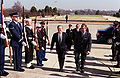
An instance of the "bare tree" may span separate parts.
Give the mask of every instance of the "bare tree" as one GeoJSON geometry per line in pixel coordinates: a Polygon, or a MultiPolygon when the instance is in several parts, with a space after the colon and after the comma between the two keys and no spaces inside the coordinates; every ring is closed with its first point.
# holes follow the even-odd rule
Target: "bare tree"
{"type": "Polygon", "coordinates": [[[22,6],[20,2],[18,0],[12,7],[12,12],[18,12],[20,15],[22,12],[22,6]]]}

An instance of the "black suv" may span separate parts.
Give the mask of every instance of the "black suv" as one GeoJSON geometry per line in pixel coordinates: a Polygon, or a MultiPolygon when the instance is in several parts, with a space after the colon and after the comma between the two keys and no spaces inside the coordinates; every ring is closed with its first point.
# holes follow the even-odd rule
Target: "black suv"
{"type": "Polygon", "coordinates": [[[100,41],[110,44],[112,43],[112,31],[114,30],[113,26],[111,26],[107,28],[102,30],[98,30],[96,35],[98,43],[99,42],[102,42],[100,41]]]}

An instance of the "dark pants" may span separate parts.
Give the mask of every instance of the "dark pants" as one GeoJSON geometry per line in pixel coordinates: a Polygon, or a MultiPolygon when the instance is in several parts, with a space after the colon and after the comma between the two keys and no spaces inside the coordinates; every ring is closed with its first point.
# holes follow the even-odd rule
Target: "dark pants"
{"type": "Polygon", "coordinates": [[[13,56],[14,66],[14,70],[18,70],[21,69],[22,59],[22,46],[12,46],[13,52],[13,56]]]}
{"type": "Polygon", "coordinates": [[[46,44],[45,42],[43,46],[45,50],[42,52],[42,59],[45,59],[46,51],[46,44]]]}
{"type": "Polygon", "coordinates": [[[80,52],[80,50],[77,50],[73,53],[75,53],[75,58],[76,68],[79,69],[79,68],[84,69],[84,66],[86,57],[86,53],[83,51],[84,52],[80,52]],[[80,65],[80,61],[79,63],[80,57],[80,53],[81,55],[81,68],[80,65]]]}
{"type": "Polygon", "coordinates": [[[112,59],[114,59],[115,61],[116,55],[116,44],[114,43],[112,43],[112,59]]]}
{"type": "Polygon", "coordinates": [[[69,42],[67,42],[67,49],[71,50],[72,43],[73,42],[69,40],[69,42]]]}
{"type": "Polygon", "coordinates": [[[25,63],[28,63],[32,61],[33,59],[33,46],[30,42],[29,47],[29,52],[25,52],[25,63]]]}
{"type": "Polygon", "coordinates": [[[63,69],[64,64],[65,54],[67,52],[63,51],[60,51],[62,52],[56,52],[58,53],[58,57],[59,65],[60,69],[63,69]]]}
{"type": "Polygon", "coordinates": [[[39,49],[40,50],[36,50],[37,61],[37,65],[42,65],[42,56],[43,50],[39,49]]]}
{"type": "Polygon", "coordinates": [[[118,51],[116,58],[117,62],[117,65],[120,66],[120,45],[118,46],[116,46],[118,51]]]}
{"type": "Polygon", "coordinates": [[[0,74],[3,74],[4,72],[4,57],[5,55],[4,54],[5,48],[3,43],[1,46],[0,44],[0,74]]]}

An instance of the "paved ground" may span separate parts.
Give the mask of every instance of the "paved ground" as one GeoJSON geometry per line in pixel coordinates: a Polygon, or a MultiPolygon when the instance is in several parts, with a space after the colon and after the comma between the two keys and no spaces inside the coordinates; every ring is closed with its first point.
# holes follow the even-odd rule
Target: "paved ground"
{"type": "MultiPolygon", "coordinates": [[[[103,29],[109,26],[109,24],[104,24],[88,23],[88,26],[92,35],[92,38],[93,42],[92,47],[91,54],[87,56],[86,64],[85,68],[85,72],[86,73],[82,74],[79,72],[75,72],[75,67],[73,51],[68,52],[66,55],[65,63],[64,68],[65,72],[58,72],[59,66],[58,67],[57,55],[55,51],[51,54],[49,50],[49,46],[47,46],[47,51],[46,56],[48,59],[48,61],[42,63],[45,65],[42,67],[40,67],[36,66],[36,62],[35,58],[33,62],[36,68],[34,69],[29,69],[25,68],[24,59],[24,52],[23,55],[23,67],[25,70],[25,72],[19,72],[13,71],[13,66],[10,66],[9,61],[9,55],[8,48],[6,48],[5,70],[9,72],[9,75],[6,77],[0,77],[3,78],[120,78],[120,75],[117,75],[113,73],[116,71],[120,71],[120,68],[115,68],[112,66],[116,64],[116,62],[112,62],[108,60],[111,58],[111,45],[104,44],[100,44],[96,43],[96,35],[97,29],[103,29]]],[[[66,24],[62,22],[54,23],[56,22],[52,22],[50,23],[49,24],[49,34],[50,40],[52,35],[52,34],[57,31],[56,26],[59,25],[63,25],[64,27],[64,32],[68,24],[66,24]]],[[[75,23],[71,23],[73,24],[73,28],[75,27],[75,23]]]]}

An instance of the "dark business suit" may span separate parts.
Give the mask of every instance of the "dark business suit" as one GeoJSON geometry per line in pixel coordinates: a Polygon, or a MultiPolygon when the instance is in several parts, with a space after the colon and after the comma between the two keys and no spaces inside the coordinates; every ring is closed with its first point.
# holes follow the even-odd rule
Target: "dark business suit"
{"type": "Polygon", "coordinates": [[[58,38],[58,33],[54,33],[53,37],[52,38],[51,47],[51,51],[53,48],[55,42],[56,44],[56,49],[58,56],[58,58],[60,69],[62,69],[64,64],[65,55],[67,47],[66,42],[66,40],[67,36],[65,32],[62,32],[62,41],[63,42],[59,43],[58,38]]]}
{"type": "Polygon", "coordinates": [[[67,36],[67,49],[71,50],[72,40],[72,34],[73,30],[71,29],[72,30],[68,29],[66,30],[67,36]]]}
{"type": "Polygon", "coordinates": [[[16,24],[13,20],[9,25],[9,29],[12,35],[10,45],[12,46],[13,52],[14,68],[14,70],[20,70],[21,69],[22,59],[22,41],[23,43],[22,36],[22,31],[23,33],[22,28],[20,23],[16,24]]]}
{"type": "Polygon", "coordinates": [[[75,53],[74,51],[75,55],[75,60],[76,66],[76,70],[79,70],[80,68],[80,66],[79,57],[81,53],[81,69],[84,70],[84,65],[86,57],[86,52],[89,51],[90,51],[91,47],[91,34],[87,32],[85,32],[84,36],[83,33],[80,31],[76,32],[78,31],[74,31],[74,45],[75,53]]]}

